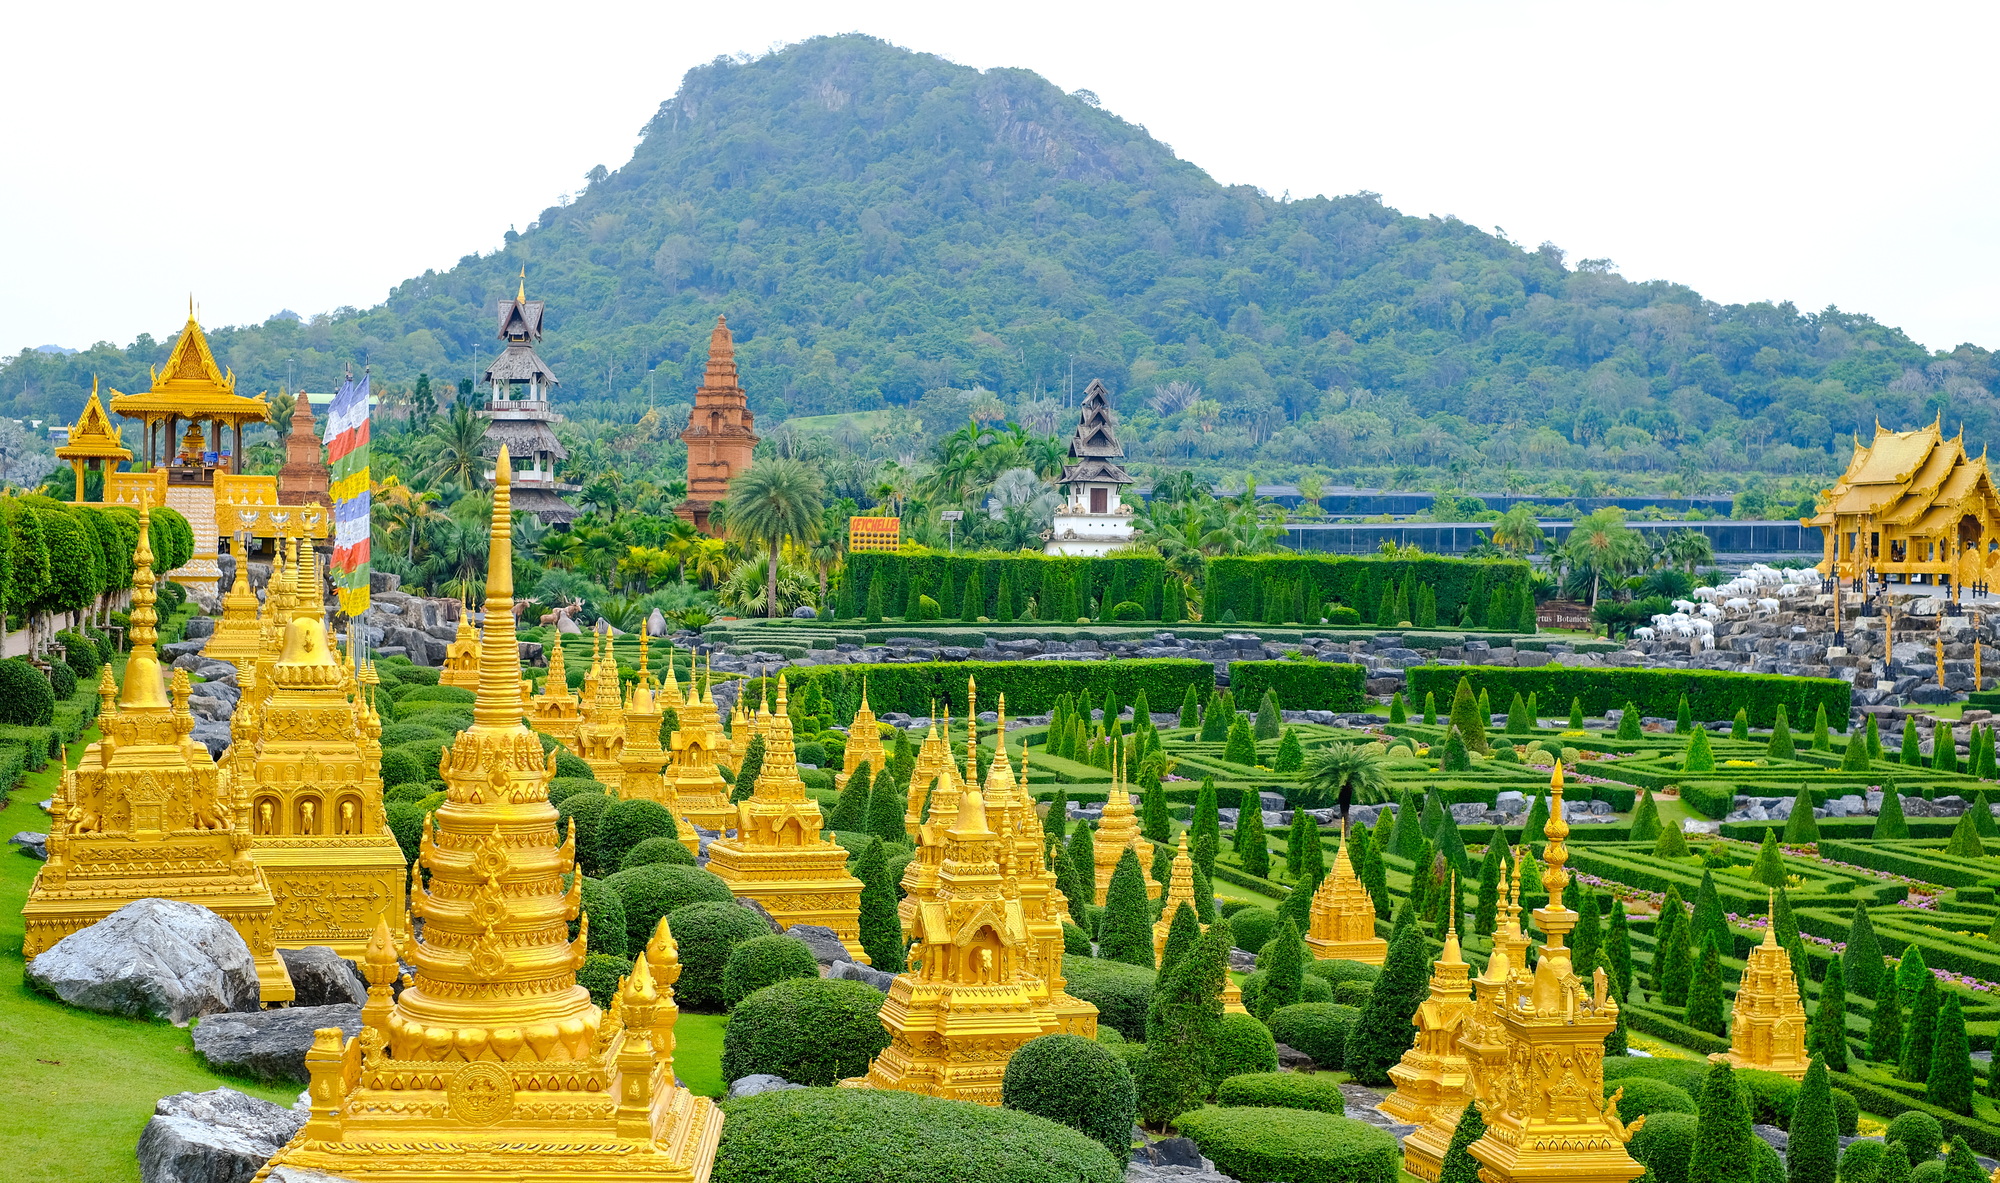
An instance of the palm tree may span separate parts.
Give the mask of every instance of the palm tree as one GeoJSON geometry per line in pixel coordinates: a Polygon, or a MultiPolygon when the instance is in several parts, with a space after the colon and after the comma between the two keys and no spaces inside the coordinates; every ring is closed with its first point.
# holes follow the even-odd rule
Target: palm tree
{"type": "Polygon", "coordinates": [[[1685,569],[1691,579],[1697,566],[1712,563],[1714,559],[1714,552],[1711,540],[1702,532],[1692,528],[1684,528],[1669,535],[1665,544],[1665,553],[1669,561],[1685,569]]]}
{"type": "Polygon", "coordinates": [[[823,480],[815,470],[798,460],[778,459],[760,462],[728,484],[729,530],[743,539],[768,545],[766,613],[769,618],[778,615],[778,579],[781,545],[788,537],[805,544],[818,534],[825,496],[823,480]]]}
{"type": "Polygon", "coordinates": [[[1616,576],[1632,569],[1644,561],[1646,550],[1644,540],[1625,525],[1622,511],[1608,507],[1578,518],[1565,545],[1574,562],[1589,569],[1592,573],[1590,602],[1594,605],[1597,601],[1603,577],[1607,574],[1616,576]]]}
{"type": "Polygon", "coordinates": [[[1344,822],[1351,804],[1358,799],[1363,804],[1382,803],[1389,798],[1389,780],[1384,766],[1384,757],[1356,744],[1334,744],[1312,754],[1307,760],[1291,803],[1296,808],[1323,808],[1330,804],[1338,804],[1344,822]]]}
{"type": "Polygon", "coordinates": [[[427,479],[449,481],[467,489],[475,488],[484,472],[485,422],[473,414],[465,402],[453,403],[449,416],[441,420],[434,433],[433,446],[437,449],[435,457],[423,473],[427,479]]]}
{"type": "Polygon", "coordinates": [[[1518,556],[1535,552],[1545,540],[1546,535],[1535,514],[1532,505],[1524,502],[1516,505],[1505,512],[1495,524],[1492,535],[1494,543],[1518,556]]]}

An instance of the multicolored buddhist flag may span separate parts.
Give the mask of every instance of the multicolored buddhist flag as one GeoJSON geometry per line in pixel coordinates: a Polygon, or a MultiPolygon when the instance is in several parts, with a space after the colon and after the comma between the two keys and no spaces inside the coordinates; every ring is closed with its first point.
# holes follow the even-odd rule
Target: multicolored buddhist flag
{"type": "Polygon", "coordinates": [[[347,377],[336,393],[330,407],[326,430],[328,457],[332,473],[331,492],[334,516],[334,546],[331,565],[338,596],[343,611],[352,619],[368,609],[370,601],[370,521],[369,414],[370,380],[366,371],[358,381],[347,377]]]}

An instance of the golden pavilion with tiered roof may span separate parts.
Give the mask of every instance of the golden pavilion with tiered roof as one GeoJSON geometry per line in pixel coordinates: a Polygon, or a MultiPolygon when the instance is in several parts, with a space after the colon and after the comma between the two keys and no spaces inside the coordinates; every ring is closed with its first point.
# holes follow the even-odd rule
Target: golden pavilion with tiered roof
{"type": "Polygon", "coordinates": [[[363,962],[370,989],[359,1035],[347,1040],[339,1028],[321,1029],[308,1056],[310,1118],[258,1177],[280,1165],[370,1183],[457,1183],[462,1179],[701,1182],[709,1177],[723,1118],[713,1104],[675,1083],[672,985],[680,970],[671,935],[663,921],[606,1013],[595,1006],[576,976],[586,956],[589,917],[568,937],[582,899],[572,839],[558,840],[557,813],[546,798],[555,763],[520,716],[520,668],[512,605],[509,458],[503,447],[497,460],[481,678],[472,727],[456,737],[441,763],[447,798],[423,833],[420,859],[429,883],[411,877],[411,913],[425,924],[399,953],[414,969],[398,994],[399,952],[386,927],[378,927],[363,962]]]}
{"type": "Polygon", "coordinates": [[[1342,840],[1331,872],[1323,878],[1313,897],[1305,943],[1316,958],[1353,960],[1380,966],[1386,960],[1387,942],[1375,934],[1376,914],[1372,898],[1354,870],[1349,854],[1349,844],[1344,826],[1342,840]]]}
{"type": "Polygon", "coordinates": [[[150,505],[142,494],[134,562],[129,656],[121,689],[106,666],[99,684],[101,739],[88,747],[79,766],[64,772],[53,803],[47,862],[38,870],[24,907],[24,958],[32,959],[62,938],[142,898],[159,897],[200,905],[220,915],[241,934],[255,961],[263,1003],[290,1002],[295,993],[273,936],[274,895],[252,854],[250,798],[240,786],[227,786],[205,747],[191,739],[194,721],[187,705],[192,686],[186,671],[174,671],[170,691],[157,652],[156,582],[149,539],[150,505]]]}
{"type": "Polygon", "coordinates": [[[595,778],[606,784],[617,784],[624,774],[618,756],[625,737],[623,707],[613,645],[600,633],[596,633],[591,664],[583,681],[578,725],[574,734],[573,752],[590,767],[595,778]]]}
{"type": "Polygon", "coordinates": [[[735,834],[710,842],[708,870],[723,880],[736,897],[754,899],[782,926],[815,925],[832,929],[857,963],[868,963],[859,938],[859,899],[862,883],[846,870],[847,852],[840,844],[821,837],[823,816],[798,774],[785,677],[781,672],[777,685],[777,710],[765,719],[766,754],[751,796],[735,804],[735,834]]]}
{"type": "Polygon", "coordinates": [[[70,429],[67,442],[55,449],[55,457],[70,464],[74,474],[74,502],[81,503],[86,500],[85,485],[85,470],[115,472],[119,463],[131,460],[134,454],[123,443],[122,430],[112,424],[100,400],[97,380],[93,377],[92,390],[84,409],[70,429]]]}
{"type": "Polygon", "coordinates": [[[1975,459],[1964,447],[1963,434],[1946,440],[1939,422],[1907,433],[1887,431],[1878,424],[1870,445],[1856,444],[1848,468],[1832,487],[1821,492],[1819,512],[1801,522],[1822,529],[1825,547],[1819,571],[1850,581],[1869,574],[1904,583],[1958,586],[1992,580],[2000,568],[2000,492],[1996,491],[1984,452],[1975,459]]]}

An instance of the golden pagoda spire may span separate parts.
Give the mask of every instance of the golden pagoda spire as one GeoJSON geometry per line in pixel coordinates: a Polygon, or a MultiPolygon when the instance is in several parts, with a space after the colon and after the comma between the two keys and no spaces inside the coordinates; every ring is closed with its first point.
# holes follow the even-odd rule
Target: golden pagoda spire
{"type": "Polygon", "coordinates": [[[150,498],[142,492],[138,510],[138,534],[134,552],[129,637],[131,646],[119,703],[124,710],[164,711],[170,707],[157,650],[156,580],[149,534],[150,524],[150,498]]]}
{"type": "Polygon", "coordinates": [[[1789,955],[1776,938],[1776,889],[1768,890],[1770,923],[1766,924],[1762,942],[1749,954],[1733,1007],[1731,1027],[1731,1050],[1724,1054],[1734,1066],[1774,1072],[1801,1080],[1811,1062],[1805,1044],[1807,1018],[1789,955]]]}
{"type": "Polygon", "coordinates": [[[517,291],[516,304],[525,304],[525,266],[522,266],[519,276],[519,286],[517,291]]]}
{"type": "Polygon", "coordinates": [[[1315,889],[1305,938],[1307,947],[1316,958],[1353,960],[1379,966],[1386,961],[1387,942],[1375,934],[1376,913],[1373,899],[1351,863],[1347,827],[1344,820],[1341,827],[1341,841],[1332,869],[1315,889]]]}
{"type": "MultiPolygon", "coordinates": [[[[1415,1043],[1389,1071],[1396,1090],[1380,1104],[1381,1111],[1402,1122],[1422,1126],[1403,1139],[1406,1169],[1422,1178],[1435,1179],[1465,1103],[1470,1064],[1459,1043],[1474,1008],[1468,966],[1464,960],[1456,930],[1456,904],[1448,910],[1448,928],[1440,957],[1434,964],[1428,996],[1412,1019],[1418,1029],[1415,1043]]],[[[1448,899],[1457,900],[1455,871],[1448,899]]]]}

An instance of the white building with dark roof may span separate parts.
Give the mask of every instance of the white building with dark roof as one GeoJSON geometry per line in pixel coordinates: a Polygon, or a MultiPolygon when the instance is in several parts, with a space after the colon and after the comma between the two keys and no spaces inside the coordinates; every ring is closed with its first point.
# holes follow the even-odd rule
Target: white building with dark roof
{"type": "Polygon", "coordinates": [[[559,381],[533,349],[542,336],[544,301],[526,299],[524,269],[516,299],[497,304],[498,336],[507,345],[482,378],[488,388],[488,401],[480,414],[487,419],[484,453],[495,458],[504,444],[512,460],[512,506],[535,514],[545,525],[567,525],[579,512],[561,496],[578,488],[558,481],[555,466],[568,455],[551,427],[564,418],[551,407],[550,394],[559,381]]]}
{"type": "Polygon", "coordinates": [[[1078,424],[1067,451],[1072,462],[1065,467],[1059,481],[1065,496],[1055,513],[1045,551],[1049,555],[1101,556],[1133,539],[1133,511],[1122,504],[1122,487],[1135,483],[1119,462],[1125,453],[1117,438],[1107,391],[1100,380],[1093,380],[1087,388],[1078,424]]]}

